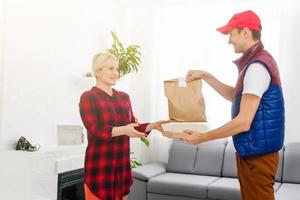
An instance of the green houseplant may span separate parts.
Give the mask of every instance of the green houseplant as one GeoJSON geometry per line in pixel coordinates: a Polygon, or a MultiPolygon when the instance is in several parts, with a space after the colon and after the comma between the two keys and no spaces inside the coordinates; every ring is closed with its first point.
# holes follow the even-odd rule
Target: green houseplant
{"type": "MultiPolygon", "coordinates": [[[[131,157],[130,162],[132,168],[135,168],[142,165],[140,161],[135,157],[131,157]]],[[[130,154],[133,154],[133,152],[130,152],[130,154]]]]}
{"type": "MultiPolygon", "coordinates": [[[[139,50],[141,48],[137,45],[129,45],[128,47],[124,47],[124,46],[120,41],[118,38],[116,33],[112,31],[111,34],[113,41],[112,47],[108,49],[108,52],[112,54],[117,58],[119,62],[119,66],[118,69],[121,77],[134,71],[137,72],[139,68],[141,63],[141,59],[140,58],[141,54],[139,50]]],[[[141,141],[148,147],[150,145],[149,140],[145,137],[140,137],[141,141]]],[[[137,165],[139,164],[141,163],[137,163],[137,165]]]]}
{"type": "Polygon", "coordinates": [[[129,46],[125,48],[124,46],[119,40],[115,32],[112,31],[111,34],[113,38],[113,42],[112,47],[108,50],[109,52],[117,57],[119,61],[119,69],[120,77],[132,72],[135,71],[137,72],[139,67],[141,63],[141,59],[140,58],[141,54],[139,50],[141,48],[137,45],[129,45],[129,46]]]}

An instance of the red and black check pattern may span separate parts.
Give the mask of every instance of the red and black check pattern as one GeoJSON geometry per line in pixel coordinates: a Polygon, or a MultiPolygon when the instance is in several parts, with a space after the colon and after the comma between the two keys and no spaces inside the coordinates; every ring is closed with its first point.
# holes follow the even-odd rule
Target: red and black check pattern
{"type": "MultiPolygon", "coordinates": [[[[85,166],[84,173],[85,182],[93,193],[98,197],[104,200],[113,200],[115,191],[116,189],[121,190],[123,196],[129,193],[131,186],[133,182],[132,177],[132,173],[130,163],[130,158],[129,137],[124,135],[115,137],[112,137],[111,133],[113,127],[122,126],[135,122],[135,118],[133,114],[129,97],[126,93],[113,90],[113,95],[110,96],[99,88],[93,87],[92,89],[83,93],[81,97],[79,105],[81,118],[85,127],[87,130],[88,144],[85,156],[85,166]]],[[[135,128],[144,133],[148,122],[135,128]]]]}

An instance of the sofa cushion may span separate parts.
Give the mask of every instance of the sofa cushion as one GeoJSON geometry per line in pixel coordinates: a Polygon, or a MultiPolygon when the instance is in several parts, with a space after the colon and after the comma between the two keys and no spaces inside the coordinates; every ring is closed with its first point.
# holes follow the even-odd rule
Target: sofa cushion
{"type": "MultiPolygon", "coordinates": [[[[240,187],[239,182],[237,178],[229,178],[223,177],[225,178],[221,178],[214,182],[209,185],[208,190],[208,197],[209,199],[228,200],[240,200],[241,198],[240,191],[240,187]]],[[[274,190],[275,191],[277,191],[281,184],[282,183],[276,182],[275,181],[274,190]]]]}
{"type": "Polygon", "coordinates": [[[283,182],[288,183],[300,183],[300,175],[299,171],[300,167],[300,143],[290,143],[285,146],[284,155],[283,177],[283,182]]]}
{"type": "Polygon", "coordinates": [[[275,181],[280,182],[282,182],[282,178],[283,164],[283,150],[282,148],[279,152],[279,162],[276,175],[275,180],[275,181]]]}
{"type": "Polygon", "coordinates": [[[207,198],[208,185],[213,182],[220,178],[218,177],[208,176],[194,175],[190,174],[170,173],[167,173],[160,175],[153,178],[149,180],[147,187],[147,191],[151,193],[171,195],[175,195],[188,197],[203,198],[207,198]]]}
{"type": "MultiPolygon", "coordinates": [[[[148,193],[147,198],[148,196],[147,200],[202,200],[198,198],[197,199],[195,198],[181,196],[167,195],[158,194],[152,193],[148,193]]],[[[133,200],[135,200],[134,198],[133,200]]]]}
{"type": "Polygon", "coordinates": [[[194,164],[197,148],[197,146],[191,145],[183,142],[179,140],[174,140],[171,147],[167,166],[167,171],[170,172],[193,173],[193,170],[194,164]]]}
{"type": "Polygon", "coordinates": [[[135,168],[132,170],[133,174],[133,178],[134,177],[138,179],[147,181],[149,179],[155,176],[162,174],[166,172],[165,165],[166,164],[160,163],[151,163],[153,164],[149,164],[139,167],[135,168]]]}
{"type": "Polygon", "coordinates": [[[236,178],[237,176],[236,154],[236,151],[232,141],[233,140],[229,141],[227,145],[226,146],[224,155],[224,159],[222,171],[222,176],[225,177],[231,177],[236,178]]]}
{"type": "Polygon", "coordinates": [[[282,184],[281,182],[275,182],[274,187],[274,192],[275,192],[279,189],[282,184]]]}
{"type": "Polygon", "coordinates": [[[277,182],[275,182],[274,187],[274,192],[275,192],[279,189],[282,184],[283,183],[277,182]]]}
{"type": "Polygon", "coordinates": [[[223,160],[225,145],[224,143],[212,145],[210,145],[203,143],[205,144],[198,145],[198,147],[196,157],[194,170],[196,174],[212,176],[218,176],[220,177],[221,175],[223,160]]]}
{"type": "Polygon", "coordinates": [[[223,177],[225,178],[221,178],[214,182],[209,185],[208,190],[208,198],[211,199],[230,200],[239,200],[241,199],[240,192],[240,187],[239,182],[237,178],[227,178],[223,177]]]}
{"type": "Polygon", "coordinates": [[[283,183],[280,187],[275,194],[275,199],[278,200],[299,200],[300,198],[300,184],[283,183]]]}

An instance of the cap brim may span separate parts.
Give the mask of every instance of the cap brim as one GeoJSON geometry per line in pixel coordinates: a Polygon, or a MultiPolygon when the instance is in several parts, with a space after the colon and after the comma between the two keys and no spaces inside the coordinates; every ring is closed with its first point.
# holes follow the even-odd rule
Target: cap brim
{"type": "Polygon", "coordinates": [[[229,32],[231,28],[232,27],[230,27],[226,25],[221,27],[220,27],[216,29],[218,31],[223,34],[227,35],[229,32]]]}

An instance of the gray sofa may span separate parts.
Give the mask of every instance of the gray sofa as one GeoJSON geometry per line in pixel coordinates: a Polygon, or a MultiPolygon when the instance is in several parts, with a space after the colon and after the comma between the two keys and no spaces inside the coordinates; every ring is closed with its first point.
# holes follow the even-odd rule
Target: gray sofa
{"type": "MultiPolygon", "coordinates": [[[[233,144],[224,140],[201,144],[197,146],[189,145],[178,140],[174,140],[171,147],[167,164],[159,163],[153,163],[142,166],[133,170],[134,183],[127,200],[202,200],[206,199],[223,200],[236,200],[240,199],[239,183],[237,177],[236,169],[235,152],[233,144]]],[[[280,152],[280,161],[276,177],[276,182],[274,186],[276,200],[300,200],[300,143],[289,143],[280,152]]]]}

